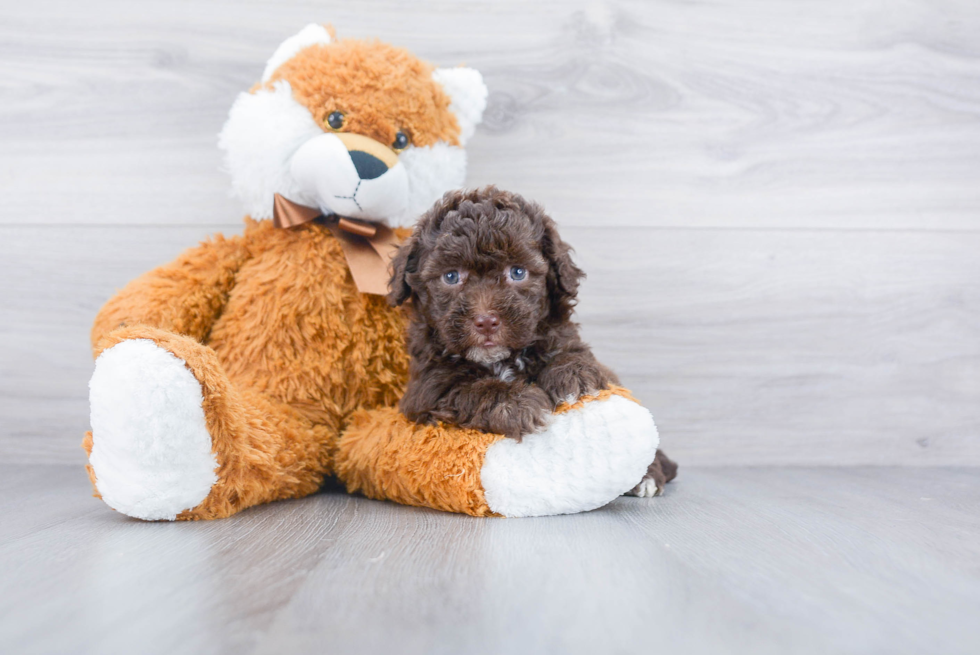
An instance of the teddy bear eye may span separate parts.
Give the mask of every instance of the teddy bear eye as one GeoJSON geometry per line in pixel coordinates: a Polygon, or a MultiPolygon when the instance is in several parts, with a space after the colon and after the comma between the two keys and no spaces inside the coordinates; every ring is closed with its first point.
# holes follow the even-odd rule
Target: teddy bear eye
{"type": "Polygon", "coordinates": [[[510,279],[514,281],[520,281],[524,280],[527,276],[527,271],[525,268],[518,266],[512,266],[508,272],[510,279]]]}
{"type": "Polygon", "coordinates": [[[327,123],[330,128],[336,130],[340,130],[344,126],[345,120],[345,115],[339,111],[334,111],[327,116],[327,123]]]}
{"type": "Polygon", "coordinates": [[[454,285],[458,284],[460,280],[460,276],[458,271],[453,270],[448,272],[444,273],[442,277],[444,282],[449,285],[454,285]]]}
{"type": "Polygon", "coordinates": [[[397,131],[394,142],[392,144],[392,148],[395,150],[402,150],[408,146],[410,141],[408,136],[402,131],[397,131]]]}

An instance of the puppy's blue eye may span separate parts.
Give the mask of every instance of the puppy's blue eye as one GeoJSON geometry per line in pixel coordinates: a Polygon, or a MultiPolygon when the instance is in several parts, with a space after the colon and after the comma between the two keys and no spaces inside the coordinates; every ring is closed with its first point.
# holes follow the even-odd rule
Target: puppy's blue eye
{"type": "Polygon", "coordinates": [[[455,285],[459,283],[460,277],[458,271],[453,271],[445,272],[442,277],[445,283],[449,285],[455,285]]]}
{"type": "Polygon", "coordinates": [[[520,281],[524,280],[527,276],[527,272],[525,268],[517,266],[510,267],[509,274],[510,278],[515,281],[520,281]]]}

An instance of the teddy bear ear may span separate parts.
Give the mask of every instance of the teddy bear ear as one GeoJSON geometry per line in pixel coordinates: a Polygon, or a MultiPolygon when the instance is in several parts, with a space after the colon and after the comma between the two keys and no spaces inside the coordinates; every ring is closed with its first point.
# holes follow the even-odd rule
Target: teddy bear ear
{"type": "Polygon", "coordinates": [[[476,126],[481,122],[487,101],[488,90],[479,71],[465,67],[456,67],[452,68],[439,68],[433,71],[433,79],[442,86],[443,90],[449,95],[451,100],[450,109],[458,120],[461,130],[460,141],[462,145],[473,135],[476,126]]]}
{"type": "Polygon", "coordinates": [[[262,83],[267,82],[279,67],[306,47],[317,44],[330,44],[334,39],[334,31],[331,26],[318,24],[309,24],[299,32],[281,43],[267,63],[262,76],[262,83]]]}

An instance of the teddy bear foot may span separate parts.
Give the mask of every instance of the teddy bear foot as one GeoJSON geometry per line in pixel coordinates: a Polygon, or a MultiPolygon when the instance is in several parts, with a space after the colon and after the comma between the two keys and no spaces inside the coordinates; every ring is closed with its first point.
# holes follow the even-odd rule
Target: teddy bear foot
{"type": "Polygon", "coordinates": [[[212,451],[212,439],[206,426],[201,385],[182,360],[149,339],[129,339],[105,350],[98,358],[90,384],[92,447],[89,460],[94,473],[97,490],[110,507],[129,516],[146,520],[174,520],[182,511],[194,508],[206,498],[217,479],[217,460],[212,451]]]}
{"type": "Polygon", "coordinates": [[[622,389],[604,391],[589,399],[559,409],[551,426],[537,433],[525,436],[521,443],[511,439],[500,440],[488,448],[481,474],[487,505],[496,513],[510,517],[540,516],[588,511],[605,505],[632,488],[647,468],[641,463],[654,458],[660,440],[652,415],[622,389]]]}

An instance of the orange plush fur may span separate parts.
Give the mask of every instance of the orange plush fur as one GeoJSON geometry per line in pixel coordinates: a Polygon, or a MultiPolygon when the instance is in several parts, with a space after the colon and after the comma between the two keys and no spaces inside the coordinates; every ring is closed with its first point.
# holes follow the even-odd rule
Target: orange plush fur
{"type": "Polygon", "coordinates": [[[332,130],[325,120],[335,110],[345,114],[346,122],[340,131],[348,131],[370,137],[383,144],[392,144],[398,131],[403,130],[416,146],[429,146],[440,140],[459,146],[459,128],[456,118],[449,110],[450,98],[432,78],[432,66],[416,58],[406,50],[376,41],[341,40],[330,44],[309,47],[282,65],[266,84],[268,88],[281,79],[288,80],[296,100],[308,108],[316,121],[327,130],[332,130]]]}
{"type": "Polygon", "coordinates": [[[339,245],[328,229],[316,223],[287,230],[274,228],[270,221],[248,221],[244,236],[226,239],[220,236],[185,253],[174,262],[135,279],[105,305],[97,317],[92,334],[95,355],[125,339],[148,338],[183,360],[201,384],[206,419],[220,467],[217,483],[204,503],[177,518],[186,519],[224,517],[257,503],[314,493],[332,469],[333,448],[350,415],[358,409],[394,405],[402,394],[407,376],[407,359],[403,343],[403,314],[388,307],[383,297],[358,293],[339,245]]]}

